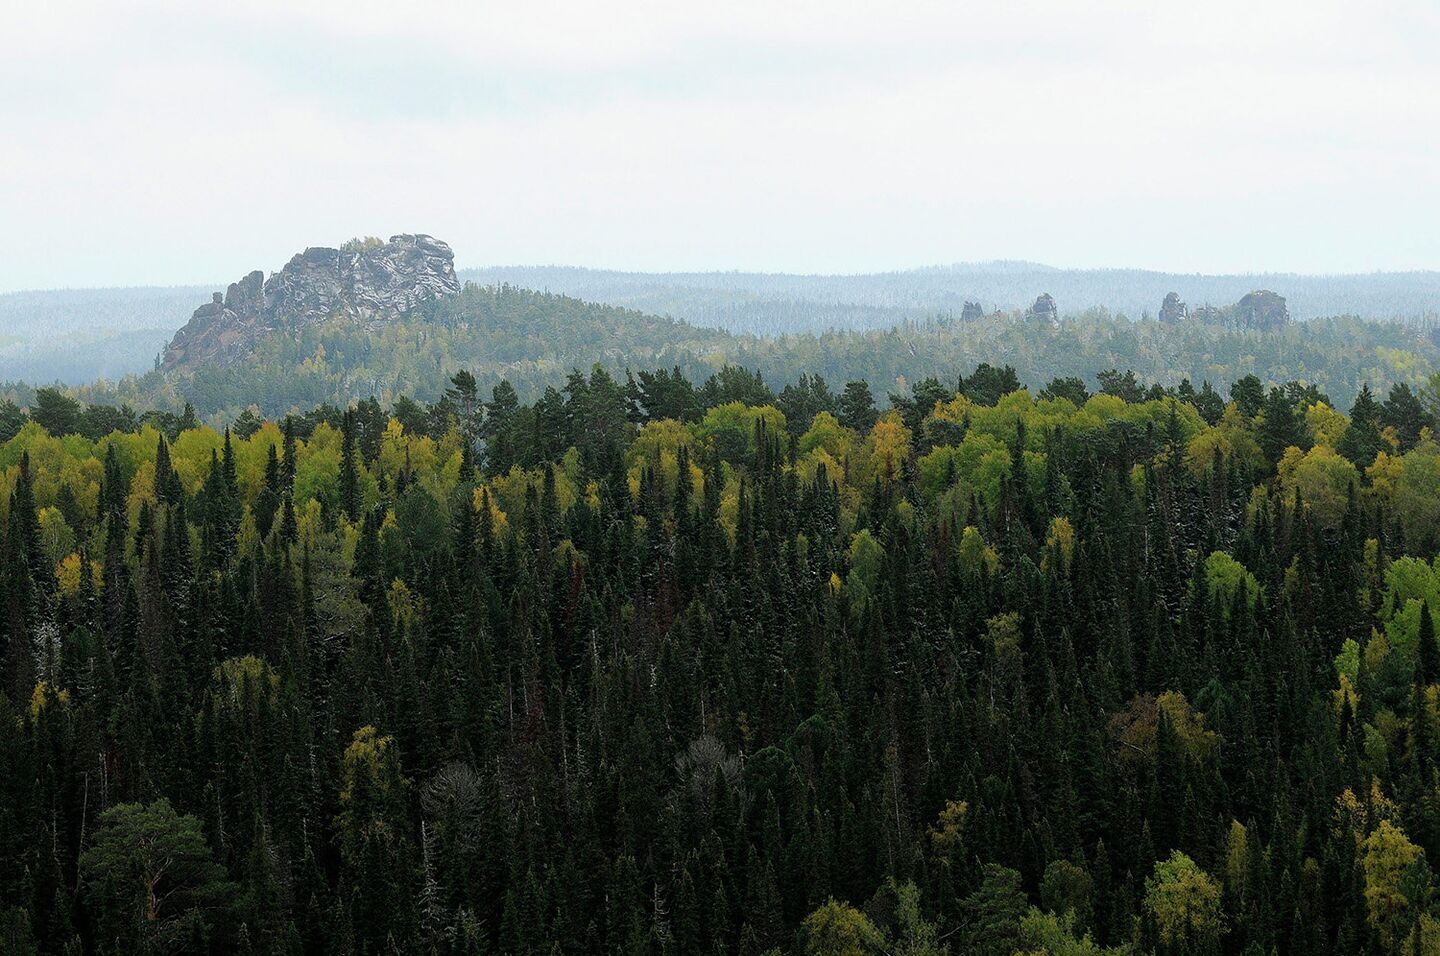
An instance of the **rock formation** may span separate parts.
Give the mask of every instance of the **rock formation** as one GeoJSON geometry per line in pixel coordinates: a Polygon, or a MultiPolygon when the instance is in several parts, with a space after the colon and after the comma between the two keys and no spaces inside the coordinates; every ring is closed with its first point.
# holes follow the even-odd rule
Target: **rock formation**
{"type": "Polygon", "coordinates": [[[1170,292],[1164,298],[1158,317],[1161,324],[1174,325],[1188,317],[1188,310],[1186,304],[1180,300],[1177,292],[1170,292]]]}
{"type": "Polygon", "coordinates": [[[257,338],[272,332],[292,332],[334,316],[352,319],[372,330],[429,300],[457,293],[460,287],[454,271],[452,249],[445,243],[426,235],[396,235],[387,242],[353,242],[340,249],[313,246],[294,256],[280,271],[267,278],[258,270],[231,284],[223,296],[216,292],[212,302],[197,308],[188,324],[178,331],[164,352],[161,366],[166,369],[209,362],[225,363],[246,354],[257,338]]]}
{"type": "Polygon", "coordinates": [[[962,322],[969,322],[977,320],[984,317],[984,312],[983,308],[979,303],[966,300],[963,305],[960,318],[962,322]]]}
{"type": "Polygon", "coordinates": [[[1047,292],[1040,295],[1027,313],[1028,316],[1046,321],[1052,325],[1059,325],[1058,307],[1052,295],[1047,292]]]}
{"type": "Polygon", "coordinates": [[[1237,323],[1244,327],[1256,329],[1272,329],[1282,327],[1288,323],[1289,317],[1286,299],[1274,292],[1266,290],[1255,290],[1246,295],[1233,307],[1237,323]]]}

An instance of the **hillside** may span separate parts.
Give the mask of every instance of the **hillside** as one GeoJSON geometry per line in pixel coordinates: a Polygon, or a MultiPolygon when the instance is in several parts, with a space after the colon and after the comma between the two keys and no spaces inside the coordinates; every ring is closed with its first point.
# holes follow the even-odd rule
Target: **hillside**
{"type": "Polygon", "coordinates": [[[327,402],[344,403],[372,395],[387,399],[404,393],[431,399],[441,392],[451,371],[466,366],[487,387],[507,378],[525,395],[534,395],[546,384],[558,384],[572,367],[588,367],[596,361],[615,366],[655,367],[678,363],[691,366],[698,355],[732,346],[731,336],[669,320],[563,296],[512,288],[483,288],[470,285],[453,296],[433,302],[374,328],[340,316],[309,324],[293,334],[272,334],[256,340],[245,354],[225,363],[153,373],[141,381],[193,404],[204,413],[256,405],[269,412],[327,402]]]}

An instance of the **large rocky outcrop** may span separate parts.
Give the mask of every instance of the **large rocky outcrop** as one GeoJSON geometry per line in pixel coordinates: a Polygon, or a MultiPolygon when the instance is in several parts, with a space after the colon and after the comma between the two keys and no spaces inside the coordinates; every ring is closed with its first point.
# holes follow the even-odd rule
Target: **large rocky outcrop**
{"type": "Polygon", "coordinates": [[[1059,319],[1058,308],[1055,300],[1051,294],[1047,292],[1040,295],[1028,311],[1027,316],[1045,321],[1052,325],[1059,325],[1059,319]]]}
{"type": "Polygon", "coordinates": [[[428,300],[457,293],[460,287],[454,271],[452,250],[446,243],[426,235],[398,235],[383,243],[376,241],[350,243],[342,248],[311,247],[293,257],[280,271],[267,278],[258,270],[231,284],[223,296],[216,292],[212,302],[199,307],[165,350],[161,364],[165,369],[209,363],[223,364],[246,354],[259,337],[276,332],[292,332],[335,315],[353,320],[372,330],[428,300]]]}
{"type": "Polygon", "coordinates": [[[1189,313],[1186,304],[1180,300],[1178,293],[1170,292],[1164,298],[1158,317],[1161,324],[1174,325],[1185,319],[1189,313]]]}
{"type": "Polygon", "coordinates": [[[1256,290],[1247,294],[1235,305],[1234,310],[1237,322],[1244,327],[1258,329],[1272,329],[1282,327],[1288,323],[1289,317],[1286,299],[1277,293],[1266,290],[1256,290]]]}
{"type": "MultiPolygon", "coordinates": [[[[1188,316],[1191,321],[1221,326],[1233,330],[1259,330],[1264,331],[1282,328],[1290,322],[1286,298],[1272,291],[1256,290],[1245,295],[1236,303],[1222,308],[1206,304],[1189,311],[1188,316]]],[[[1161,319],[1165,319],[1165,310],[1162,306],[1161,319]]],[[[1170,297],[1166,296],[1166,305],[1170,305],[1170,297]]]]}
{"type": "Polygon", "coordinates": [[[985,316],[984,310],[980,303],[967,300],[965,299],[960,317],[962,322],[970,322],[977,321],[985,316]]]}

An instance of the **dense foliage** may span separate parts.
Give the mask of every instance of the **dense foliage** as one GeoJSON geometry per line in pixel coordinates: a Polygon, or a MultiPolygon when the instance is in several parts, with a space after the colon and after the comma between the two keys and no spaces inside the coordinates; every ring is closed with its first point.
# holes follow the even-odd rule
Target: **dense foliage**
{"type": "Polygon", "coordinates": [[[1007,367],[918,381],[881,413],[870,385],[804,376],[775,395],[759,376],[731,367],[699,387],[675,370],[618,379],[598,365],[526,405],[506,382],[486,391],[465,371],[435,403],[366,401],[269,422],[247,413],[221,434],[186,417],[123,420],[113,431],[54,393],[39,417],[11,414],[0,452],[0,948],[7,952],[549,952],[762,953],[1436,952],[1440,913],[1430,861],[1440,854],[1440,561],[1440,455],[1426,403],[1405,388],[1359,395],[1346,416],[1312,385],[1234,381],[1228,404],[1210,387],[1143,388],[1133,374],[1105,373],[1103,395],[1063,378],[1032,394],[1007,367]]]}

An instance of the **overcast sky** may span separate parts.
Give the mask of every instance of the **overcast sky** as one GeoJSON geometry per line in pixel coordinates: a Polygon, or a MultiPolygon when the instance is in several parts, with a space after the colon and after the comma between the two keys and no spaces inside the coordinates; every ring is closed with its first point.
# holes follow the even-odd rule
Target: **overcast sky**
{"type": "Polygon", "coordinates": [[[568,264],[643,270],[870,271],[958,261],[1022,258],[1064,266],[1133,266],[1178,271],[1361,271],[1440,267],[1440,4],[1432,0],[1309,0],[902,2],[601,3],[356,0],[163,4],[143,1],[79,3],[9,3],[0,16],[0,289],[229,281],[255,267],[274,270],[304,245],[335,245],[353,235],[428,232],[451,242],[460,265],[568,264]]]}

